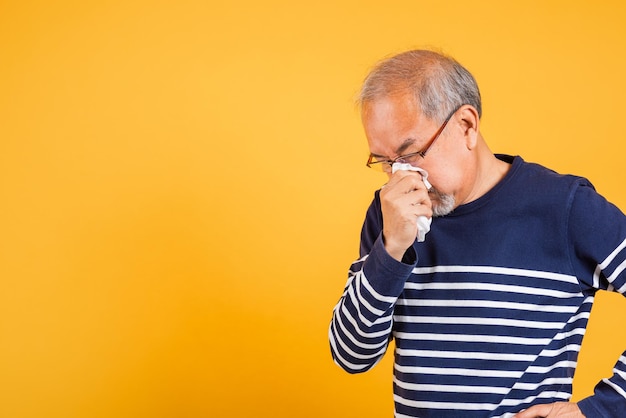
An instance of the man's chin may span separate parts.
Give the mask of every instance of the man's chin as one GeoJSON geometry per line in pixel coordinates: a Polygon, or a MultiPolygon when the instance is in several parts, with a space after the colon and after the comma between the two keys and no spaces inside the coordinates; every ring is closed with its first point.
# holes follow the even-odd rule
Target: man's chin
{"type": "Polygon", "coordinates": [[[431,189],[430,196],[432,204],[433,216],[438,217],[446,216],[453,211],[456,205],[454,197],[452,195],[444,194],[434,189],[431,189]]]}

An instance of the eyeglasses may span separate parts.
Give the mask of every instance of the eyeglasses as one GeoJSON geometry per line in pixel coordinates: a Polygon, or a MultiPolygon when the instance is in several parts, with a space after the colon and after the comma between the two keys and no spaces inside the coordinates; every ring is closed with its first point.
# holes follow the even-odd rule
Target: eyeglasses
{"type": "Polygon", "coordinates": [[[393,164],[397,162],[404,163],[408,163],[415,166],[418,166],[421,159],[424,159],[427,153],[444,130],[451,118],[459,110],[460,106],[450,113],[443,123],[423,150],[399,156],[391,160],[377,160],[374,155],[370,154],[366,166],[380,172],[391,173],[393,164]]]}

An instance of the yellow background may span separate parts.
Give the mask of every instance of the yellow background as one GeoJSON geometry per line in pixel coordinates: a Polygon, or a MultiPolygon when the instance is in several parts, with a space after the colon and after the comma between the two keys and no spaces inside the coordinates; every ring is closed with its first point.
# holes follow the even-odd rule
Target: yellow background
{"type": "MultiPolygon", "coordinates": [[[[475,74],[484,98],[483,132],[495,152],[517,154],[560,171],[587,176],[605,196],[624,210],[624,146],[626,4],[621,1],[389,1],[323,0],[312,2],[279,1],[17,1],[0,1],[0,417],[43,417],[391,417],[391,355],[367,375],[347,376],[330,359],[326,333],[331,311],[342,290],[350,262],[357,256],[359,227],[374,191],[385,179],[363,167],[368,151],[352,99],[369,67],[381,57],[410,48],[432,46],[455,56],[475,74]]],[[[595,307],[576,379],[575,398],[591,393],[594,382],[607,375],[626,344],[626,304],[620,296],[603,294],[595,307]]]]}

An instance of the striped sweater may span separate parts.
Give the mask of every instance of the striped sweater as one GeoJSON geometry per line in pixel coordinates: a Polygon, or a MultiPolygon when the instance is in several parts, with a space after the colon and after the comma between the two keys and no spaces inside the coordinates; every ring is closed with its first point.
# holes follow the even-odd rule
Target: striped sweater
{"type": "MultiPolygon", "coordinates": [[[[334,310],[329,332],[331,351],[335,362],[350,373],[366,372],[383,357],[391,340],[395,340],[393,387],[396,417],[508,417],[534,404],[567,401],[571,398],[574,370],[596,291],[603,290],[626,292],[626,218],[622,212],[599,195],[588,181],[580,177],[560,175],[541,166],[525,162],[519,157],[497,156],[511,164],[511,169],[503,180],[478,200],[458,207],[450,215],[434,219],[425,242],[413,244],[401,263],[386,254],[381,238],[382,218],[378,191],[367,213],[362,232],[360,258],[352,264],[344,292],[334,310]]],[[[626,410],[626,353],[617,361],[613,376],[598,383],[593,396],[580,401],[578,405],[587,417],[623,417],[626,410]]]]}

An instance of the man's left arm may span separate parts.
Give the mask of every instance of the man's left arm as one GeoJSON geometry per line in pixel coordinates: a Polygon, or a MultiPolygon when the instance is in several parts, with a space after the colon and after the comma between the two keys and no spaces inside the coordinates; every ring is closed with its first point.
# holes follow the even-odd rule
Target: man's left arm
{"type": "MultiPolygon", "coordinates": [[[[574,250],[572,263],[577,270],[586,265],[595,269],[590,280],[584,277],[580,279],[595,289],[626,293],[626,218],[620,210],[597,194],[592,187],[579,187],[572,204],[570,220],[570,237],[574,250]],[[579,227],[573,226],[571,222],[579,222],[579,227]]],[[[589,418],[598,417],[623,417],[626,412],[626,351],[618,360],[613,370],[613,375],[609,378],[604,379],[596,385],[593,395],[578,402],[579,407],[584,415],[589,418]]],[[[620,329],[624,329],[620,318],[613,323],[620,329]]]]}
{"type": "MultiPolygon", "coordinates": [[[[605,290],[626,294],[626,216],[615,206],[598,194],[590,184],[584,183],[577,188],[573,197],[569,217],[569,238],[571,263],[581,283],[588,291],[605,290]]],[[[555,404],[549,415],[535,415],[549,417],[574,417],[601,418],[624,417],[626,412],[626,351],[618,360],[613,370],[613,375],[609,378],[604,379],[596,385],[593,395],[582,400],[575,404],[555,404]]],[[[614,324],[620,329],[624,328],[620,318],[616,318],[614,324]]],[[[521,418],[531,417],[534,415],[520,415],[521,418]]]]}
{"type": "MultiPolygon", "coordinates": [[[[615,291],[626,294],[626,216],[614,205],[610,203],[596,192],[591,184],[581,180],[573,195],[568,219],[568,241],[571,264],[576,275],[585,291],[591,294],[598,290],[615,291]]],[[[609,378],[604,379],[596,385],[593,395],[577,402],[559,402],[533,406],[517,414],[512,418],[622,418],[626,412],[626,351],[618,360],[613,370],[613,375],[609,378]]],[[[616,326],[623,330],[623,325],[618,318],[615,322],[616,326]]]]}

